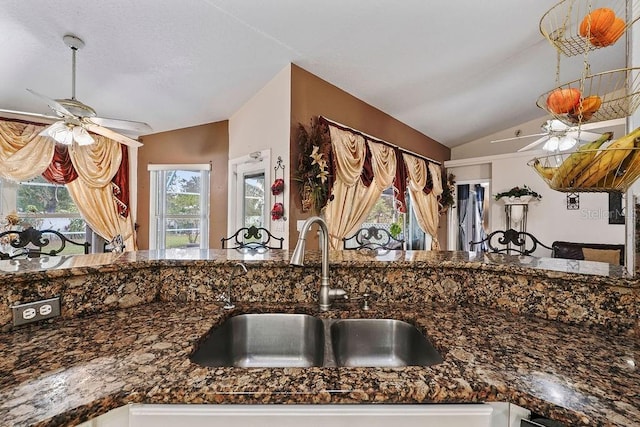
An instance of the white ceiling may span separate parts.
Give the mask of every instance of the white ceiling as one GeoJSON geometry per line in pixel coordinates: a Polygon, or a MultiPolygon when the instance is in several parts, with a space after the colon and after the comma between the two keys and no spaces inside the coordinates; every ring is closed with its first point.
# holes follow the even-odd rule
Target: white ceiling
{"type": "MultiPolygon", "coordinates": [[[[86,45],[78,54],[77,98],[96,109],[99,116],[148,122],[158,132],[227,119],[285,66],[291,62],[330,82],[451,148],[545,115],[535,104],[538,96],[556,86],[557,51],[540,35],[540,19],[558,0],[468,0],[446,1],[402,0],[62,0],[3,0],[0,7],[0,108],[49,114],[45,104],[24,89],[29,88],[54,98],[66,98],[71,96],[71,53],[61,40],[69,32],[83,39],[86,45]]],[[[589,54],[592,73],[625,67],[623,42],[589,54]]],[[[583,57],[561,58],[560,83],[581,77],[583,57]]]]}

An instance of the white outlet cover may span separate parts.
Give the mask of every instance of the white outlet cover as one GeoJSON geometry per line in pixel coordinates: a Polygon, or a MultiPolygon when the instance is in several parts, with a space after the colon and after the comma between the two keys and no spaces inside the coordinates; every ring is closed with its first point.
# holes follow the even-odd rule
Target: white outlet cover
{"type": "Polygon", "coordinates": [[[26,319],[31,319],[35,317],[36,316],[36,312],[35,308],[28,308],[23,311],[23,318],[26,319]]]}
{"type": "Polygon", "coordinates": [[[52,311],[52,306],[48,304],[44,304],[46,305],[42,305],[39,309],[39,313],[44,316],[50,314],[52,311]]]}

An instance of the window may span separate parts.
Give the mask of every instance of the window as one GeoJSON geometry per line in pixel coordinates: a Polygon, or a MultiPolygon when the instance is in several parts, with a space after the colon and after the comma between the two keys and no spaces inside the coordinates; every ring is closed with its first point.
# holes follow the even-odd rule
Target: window
{"type": "MultiPolygon", "coordinates": [[[[38,230],[51,229],[59,232],[69,239],[80,242],[90,241],[93,233],[82,218],[65,185],[49,183],[41,175],[31,180],[18,183],[0,180],[0,188],[2,192],[2,203],[0,207],[5,216],[11,212],[16,212],[21,219],[20,229],[30,226],[38,230]]],[[[64,251],[60,254],[79,254],[84,253],[82,247],[71,245],[66,245],[64,251]]],[[[50,245],[56,247],[60,246],[53,240],[50,245]]]]}
{"type": "Polygon", "coordinates": [[[394,207],[394,191],[391,186],[383,191],[380,198],[373,207],[359,228],[377,227],[386,229],[394,238],[405,241],[405,248],[408,250],[422,250],[430,248],[431,241],[431,237],[422,231],[418,225],[417,220],[411,206],[410,198],[407,194],[405,201],[407,208],[407,214],[399,213],[394,207]]]}
{"type": "Polygon", "coordinates": [[[150,225],[149,245],[150,249],[162,249],[196,247],[207,249],[209,245],[209,196],[210,164],[196,164],[194,165],[148,165],[151,174],[150,197],[150,225]]]}
{"type": "Polygon", "coordinates": [[[260,227],[264,227],[265,217],[265,173],[261,172],[262,173],[244,174],[242,178],[243,182],[242,188],[243,192],[242,199],[242,203],[243,207],[241,215],[241,224],[244,228],[253,226],[260,227]]]}

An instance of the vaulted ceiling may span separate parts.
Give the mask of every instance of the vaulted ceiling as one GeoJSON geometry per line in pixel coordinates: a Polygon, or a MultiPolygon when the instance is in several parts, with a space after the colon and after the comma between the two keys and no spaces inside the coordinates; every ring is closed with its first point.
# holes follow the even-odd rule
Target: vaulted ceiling
{"type": "MultiPolygon", "coordinates": [[[[557,52],[538,30],[543,14],[558,2],[554,0],[431,1],[415,0],[157,0],[4,0],[0,6],[0,108],[49,114],[47,106],[24,89],[29,88],[56,99],[71,96],[71,53],[62,41],[63,34],[72,33],[83,39],[86,45],[78,55],[77,98],[96,109],[99,116],[148,122],[157,132],[227,119],[285,66],[294,63],[446,145],[452,147],[546,115],[535,103],[538,96],[561,83],[581,77],[584,57],[561,58],[557,77],[557,52]]],[[[624,42],[588,54],[592,73],[625,67],[624,42]]]]}

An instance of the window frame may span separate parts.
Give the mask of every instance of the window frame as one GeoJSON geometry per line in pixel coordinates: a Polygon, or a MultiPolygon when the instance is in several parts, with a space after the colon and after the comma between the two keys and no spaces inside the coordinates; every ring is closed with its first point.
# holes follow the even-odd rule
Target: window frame
{"type": "Polygon", "coordinates": [[[228,175],[228,195],[227,236],[233,235],[238,229],[243,227],[243,209],[239,208],[244,206],[243,177],[249,175],[260,173],[264,173],[265,187],[264,214],[263,227],[269,230],[271,229],[271,223],[269,214],[271,203],[271,197],[270,186],[272,182],[270,162],[271,154],[270,149],[257,151],[250,154],[229,160],[228,175]]]}
{"type": "Polygon", "coordinates": [[[166,249],[166,231],[164,225],[168,219],[200,219],[200,249],[208,249],[209,243],[210,201],[210,180],[212,168],[210,163],[202,164],[149,164],[148,169],[150,177],[149,220],[149,250],[161,250],[166,249]],[[166,179],[166,174],[172,171],[192,171],[201,173],[200,214],[167,215],[163,210],[166,206],[167,191],[162,191],[162,184],[166,179]]]}

